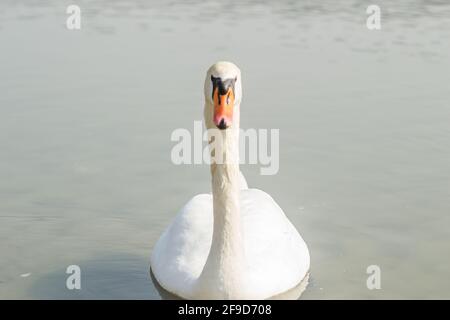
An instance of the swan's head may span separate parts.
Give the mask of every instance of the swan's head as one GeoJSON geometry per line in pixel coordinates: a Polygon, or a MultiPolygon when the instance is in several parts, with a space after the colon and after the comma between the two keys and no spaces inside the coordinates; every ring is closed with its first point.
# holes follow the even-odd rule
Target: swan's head
{"type": "Polygon", "coordinates": [[[205,81],[204,91],[205,97],[205,120],[207,128],[212,128],[216,127],[222,130],[224,130],[230,127],[236,122],[238,125],[239,109],[242,94],[241,83],[241,74],[239,68],[234,64],[230,62],[217,62],[208,69],[205,81]]]}

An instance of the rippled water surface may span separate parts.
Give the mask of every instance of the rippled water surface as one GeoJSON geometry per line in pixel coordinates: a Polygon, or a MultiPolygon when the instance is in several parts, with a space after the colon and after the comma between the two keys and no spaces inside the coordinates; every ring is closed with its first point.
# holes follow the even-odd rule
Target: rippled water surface
{"type": "Polygon", "coordinates": [[[82,8],[82,30],[70,31],[65,28],[66,7],[74,1],[1,0],[0,5],[0,298],[161,298],[149,275],[149,256],[154,243],[182,205],[195,194],[209,191],[209,170],[205,165],[177,166],[170,161],[170,133],[177,128],[193,129],[193,121],[202,119],[202,85],[206,68],[217,60],[232,60],[242,68],[244,87],[241,122],[243,128],[280,128],[280,170],[276,176],[260,176],[258,165],[246,165],[242,169],[250,185],[264,190],[275,198],[308,243],[312,257],[310,284],[301,298],[450,298],[450,2],[434,0],[375,1],[382,9],[382,30],[370,31],[365,27],[367,3],[359,1],[242,1],[75,1],[82,8]],[[66,266],[78,264],[82,271],[82,290],[66,290],[66,266]],[[381,269],[381,290],[366,289],[366,267],[377,264],[381,269]]]}

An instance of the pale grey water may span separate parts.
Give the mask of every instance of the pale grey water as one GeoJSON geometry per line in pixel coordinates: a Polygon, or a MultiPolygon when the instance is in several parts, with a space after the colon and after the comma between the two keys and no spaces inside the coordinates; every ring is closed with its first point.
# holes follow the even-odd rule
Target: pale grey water
{"type": "Polygon", "coordinates": [[[259,176],[259,165],[242,167],[250,185],[266,191],[274,197],[307,241],[311,252],[311,283],[301,298],[450,298],[450,3],[446,1],[372,1],[382,8],[382,31],[369,31],[365,26],[367,4],[363,1],[274,1],[245,2],[239,1],[75,1],[82,9],[82,31],[67,31],[65,8],[74,1],[35,1],[1,0],[0,11],[0,298],[160,298],[149,276],[149,256],[154,243],[180,207],[195,194],[209,191],[209,169],[205,166],[175,166],[170,160],[172,130],[182,127],[193,129],[193,121],[202,118],[202,82],[207,67],[217,60],[232,60],[242,68],[244,87],[241,125],[245,128],[280,128],[280,172],[274,176],[259,176]],[[67,265],[78,264],[82,271],[82,291],[69,291],[65,287],[67,265]],[[373,264],[381,266],[381,290],[366,289],[366,267],[373,264]]]}

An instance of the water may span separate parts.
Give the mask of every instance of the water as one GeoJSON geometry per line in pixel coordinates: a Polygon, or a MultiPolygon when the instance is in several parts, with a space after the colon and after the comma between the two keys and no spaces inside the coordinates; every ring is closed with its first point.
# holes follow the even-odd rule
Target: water
{"type": "Polygon", "coordinates": [[[65,26],[67,1],[34,1],[2,0],[0,10],[0,298],[161,298],[149,275],[149,255],[156,240],[178,210],[192,196],[209,190],[209,170],[205,165],[175,166],[170,160],[170,133],[178,127],[193,128],[193,121],[202,119],[202,85],[206,68],[217,60],[232,60],[242,68],[244,88],[241,122],[243,128],[280,128],[280,172],[274,176],[260,176],[258,165],[246,165],[242,169],[250,185],[266,191],[277,200],[309,245],[312,260],[310,284],[301,298],[308,298],[450,298],[450,104],[450,6],[447,1],[377,1],[382,10],[382,31],[369,31],[365,26],[367,4],[356,1],[276,1],[243,2],[239,1],[77,1],[82,10],[82,31],[68,31],[65,26]],[[82,290],[66,290],[66,266],[78,264],[82,271],[82,290]],[[381,269],[381,290],[366,289],[366,267],[377,264],[381,269]]]}

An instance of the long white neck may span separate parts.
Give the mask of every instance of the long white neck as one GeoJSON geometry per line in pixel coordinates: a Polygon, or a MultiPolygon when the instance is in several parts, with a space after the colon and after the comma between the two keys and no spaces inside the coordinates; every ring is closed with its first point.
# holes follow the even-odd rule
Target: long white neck
{"type": "Polygon", "coordinates": [[[214,222],[211,248],[205,265],[199,279],[199,291],[209,298],[228,299],[238,299],[242,294],[243,268],[243,246],[241,228],[239,197],[240,192],[239,150],[239,114],[235,114],[233,121],[233,126],[225,130],[219,131],[213,130],[222,137],[216,141],[210,151],[216,154],[222,150],[225,158],[223,163],[212,163],[211,166],[214,222]],[[210,292],[207,288],[215,288],[214,292],[210,292]]]}

